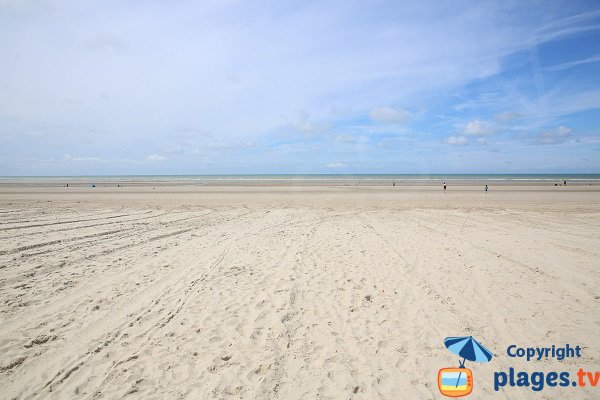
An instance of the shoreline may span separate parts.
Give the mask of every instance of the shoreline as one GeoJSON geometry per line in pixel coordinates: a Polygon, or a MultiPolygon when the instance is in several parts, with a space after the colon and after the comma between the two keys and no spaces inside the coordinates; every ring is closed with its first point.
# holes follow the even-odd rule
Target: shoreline
{"type": "Polygon", "coordinates": [[[414,186],[437,186],[445,184],[456,186],[475,186],[487,184],[497,186],[536,186],[561,187],[565,181],[568,186],[600,186],[600,174],[406,174],[261,174],[250,174],[246,175],[169,175],[73,176],[10,176],[0,177],[0,189],[6,187],[60,187],[68,185],[82,187],[96,185],[96,187],[129,186],[135,187],[154,186],[187,187],[234,186],[248,187],[309,186],[355,186],[370,187],[391,186],[407,187],[414,186]]]}
{"type": "Polygon", "coordinates": [[[72,177],[72,180],[0,180],[0,191],[6,188],[46,188],[77,187],[97,187],[112,188],[122,187],[126,188],[163,187],[201,188],[206,187],[344,187],[381,187],[400,188],[423,187],[439,187],[445,183],[454,187],[492,186],[511,187],[540,187],[555,188],[584,187],[600,188],[600,180],[569,180],[566,187],[557,180],[524,180],[460,179],[421,180],[311,180],[307,179],[287,180],[212,180],[208,181],[188,180],[132,180],[110,179],[96,180],[89,178],[76,180],[72,177]]]}
{"type": "Polygon", "coordinates": [[[374,186],[314,185],[310,186],[292,185],[249,186],[235,185],[188,186],[178,185],[135,185],[120,187],[104,185],[59,187],[54,186],[0,185],[0,208],[12,204],[54,203],[75,205],[79,208],[101,204],[105,206],[134,206],[138,207],[153,206],[164,208],[191,207],[199,206],[204,207],[251,207],[280,206],[344,208],[437,209],[449,208],[466,210],[495,208],[502,210],[521,208],[531,210],[543,209],[552,211],[583,210],[595,211],[600,201],[600,186],[577,185],[562,187],[535,185],[491,185],[488,194],[483,191],[484,184],[460,185],[449,185],[445,194],[441,185],[374,186]]]}

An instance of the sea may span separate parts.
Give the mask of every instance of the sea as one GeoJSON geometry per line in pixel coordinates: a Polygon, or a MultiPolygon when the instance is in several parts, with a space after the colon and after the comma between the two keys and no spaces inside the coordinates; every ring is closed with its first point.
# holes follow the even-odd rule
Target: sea
{"type": "Polygon", "coordinates": [[[190,185],[194,186],[205,185],[313,185],[327,184],[340,185],[346,185],[415,184],[434,184],[439,182],[472,184],[485,182],[500,184],[524,184],[529,183],[546,184],[561,184],[565,181],[575,184],[600,184],[600,174],[241,174],[237,175],[121,175],[57,176],[8,176],[0,177],[0,185],[12,184],[33,185],[63,185],[71,183],[76,184],[94,184],[103,185],[110,184],[145,185],[149,184],[168,185],[190,185]]]}

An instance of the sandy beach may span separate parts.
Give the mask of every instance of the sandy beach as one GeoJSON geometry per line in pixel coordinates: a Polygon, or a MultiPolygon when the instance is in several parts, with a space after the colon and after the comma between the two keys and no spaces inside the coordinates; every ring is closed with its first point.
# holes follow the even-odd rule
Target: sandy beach
{"type": "MultiPolygon", "coordinates": [[[[480,185],[452,186],[445,195],[439,186],[278,186],[274,187],[145,185],[133,187],[63,187],[16,184],[0,187],[0,399],[441,399],[436,380],[439,368],[458,366],[458,359],[444,347],[444,337],[473,335],[492,351],[496,357],[487,364],[467,363],[475,377],[475,398],[530,398],[531,388],[507,387],[494,392],[493,371],[567,371],[600,370],[600,187],[581,185],[558,187],[525,185],[493,187],[486,195],[480,185]],[[507,346],[557,346],[567,344],[582,346],[582,358],[533,362],[506,356],[507,346]]],[[[596,399],[600,387],[550,387],[536,395],[545,399],[596,399]]]]}

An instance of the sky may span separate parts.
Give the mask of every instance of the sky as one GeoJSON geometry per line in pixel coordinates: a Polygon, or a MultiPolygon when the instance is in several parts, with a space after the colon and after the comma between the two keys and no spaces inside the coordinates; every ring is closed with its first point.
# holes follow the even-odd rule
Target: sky
{"type": "Polygon", "coordinates": [[[233,1],[100,1],[0,0],[0,175],[254,174],[357,173],[600,173],[600,1],[352,1],[233,1]]]}

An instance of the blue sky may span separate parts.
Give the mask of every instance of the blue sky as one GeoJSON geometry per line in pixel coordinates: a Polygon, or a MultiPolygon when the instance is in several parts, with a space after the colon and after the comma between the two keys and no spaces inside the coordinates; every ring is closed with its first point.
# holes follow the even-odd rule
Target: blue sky
{"type": "Polygon", "coordinates": [[[90,1],[0,0],[0,175],[177,174],[312,173],[600,173],[600,3],[569,1],[441,2],[359,1],[90,1]]]}

